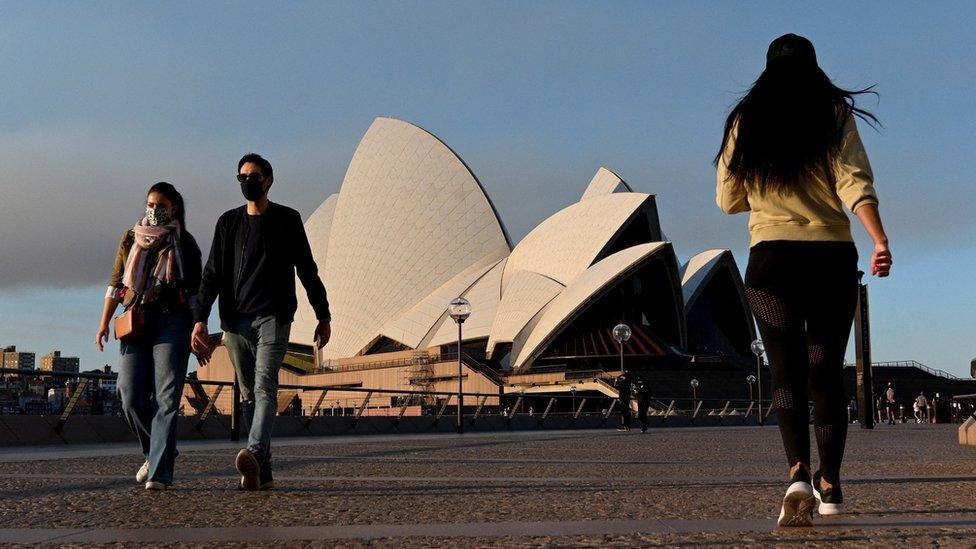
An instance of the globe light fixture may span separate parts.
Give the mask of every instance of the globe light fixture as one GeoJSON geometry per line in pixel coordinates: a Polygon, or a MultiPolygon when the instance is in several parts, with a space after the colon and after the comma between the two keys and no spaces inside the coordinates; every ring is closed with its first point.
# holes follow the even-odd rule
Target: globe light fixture
{"type": "Polygon", "coordinates": [[[462,379],[463,375],[462,346],[462,326],[464,322],[471,314],[471,306],[469,301],[461,296],[451,301],[448,308],[448,312],[451,317],[458,324],[458,340],[457,349],[458,371],[458,392],[457,415],[457,431],[459,434],[463,433],[463,402],[462,379]]]}
{"type": "Polygon", "coordinates": [[[619,343],[625,342],[629,340],[632,334],[630,327],[626,324],[620,323],[613,328],[613,336],[615,340],[619,343]]]}
{"type": "Polygon", "coordinates": [[[751,343],[750,348],[754,355],[759,356],[765,353],[764,345],[761,339],[756,339],[751,343]]]}
{"type": "Polygon", "coordinates": [[[471,306],[468,300],[462,297],[458,297],[451,301],[448,308],[448,312],[452,319],[459,324],[463,323],[471,314],[471,306]]]}
{"type": "Polygon", "coordinates": [[[693,391],[693,402],[692,409],[694,410],[697,404],[697,395],[696,393],[699,386],[699,382],[697,379],[693,379],[690,381],[690,385],[693,391]]]}

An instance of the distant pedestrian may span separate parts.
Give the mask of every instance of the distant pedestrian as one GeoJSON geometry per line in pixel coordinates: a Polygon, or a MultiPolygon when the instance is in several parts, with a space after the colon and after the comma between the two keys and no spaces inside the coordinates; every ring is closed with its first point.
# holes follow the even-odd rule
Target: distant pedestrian
{"type": "Polygon", "coordinates": [[[630,404],[631,400],[632,382],[630,378],[629,373],[625,371],[616,379],[615,386],[618,392],[618,397],[621,407],[621,422],[618,431],[629,431],[631,426],[631,411],[630,404]]]}
{"type": "Polygon", "coordinates": [[[638,418],[641,423],[641,432],[646,433],[648,426],[648,420],[647,415],[650,402],[650,388],[644,376],[640,375],[636,378],[634,385],[634,392],[637,398],[638,418]]]}
{"type": "Polygon", "coordinates": [[[717,203],[725,213],[750,212],[751,249],[745,280],[746,294],[764,342],[772,374],[772,397],[789,465],[791,483],[785,495],[778,523],[782,526],[810,526],[817,498],[821,515],[841,512],[840,469],[846,441],[847,427],[843,364],[857,299],[858,270],[856,250],[844,206],[859,218],[875,244],[870,261],[872,275],[888,276],[892,258],[881,222],[871,169],[854,118],[874,120],[871,114],[854,106],[857,92],[837,88],[818,66],[813,45],[806,39],[789,33],[774,40],[768,50],[766,68],[727,118],[721,147],[715,159],[717,170],[717,203]],[[820,470],[811,477],[808,396],[813,401],[820,470]]]}
{"type": "Polygon", "coordinates": [[[176,438],[177,420],[191,350],[189,340],[192,323],[191,308],[201,276],[201,252],[194,238],[186,229],[184,199],[170,183],[160,182],[153,185],[147,193],[144,214],[135,226],[125,231],[119,244],[96,339],[96,347],[101,352],[109,334],[109,321],[120,303],[125,311],[115,325],[115,335],[120,341],[119,371],[117,385],[125,420],[139,440],[145,460],[134,478],[148,490],[162,490],[173,484],[175,460],[178,454],[176,438]]]}
{"type": "Polygon", "coordinates": [[[886,406],[888,425],[895,425],[895,414],[894,412],[896,404],[896,393],[891,381],[889,383],[885,395],[886,400],[885,402],[886,406]]]}
{"type": "Polygon", "coordinates": [[[918,396],[915,401],[915,405],[919,411],[921,418],[921,422],[929,422],[929,404],[924,392],[920,392],[918,396]]]}

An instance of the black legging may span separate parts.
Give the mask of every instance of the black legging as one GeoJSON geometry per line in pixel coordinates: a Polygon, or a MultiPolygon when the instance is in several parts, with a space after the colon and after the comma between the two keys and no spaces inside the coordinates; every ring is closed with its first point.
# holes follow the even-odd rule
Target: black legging
{"type": "Polygon", "coordinates": [[[631,414],[630,399],[620,399],[621,409],[621,426],[628,428],[630,428],[632,423],[631,419],[631,414]]]}
{"type": "Polygon", "coordinates": [[[752,246],[745,280],[747,299],[754,314],[764,343],[772,374],[772,397],[789,465],[799,462],[810,464],[808,390],[814,406],[814,424],[820,459],[820,469],[826,481],[838,483],[847,430],[846,401],[843,373],[843,362],[857,300],[857,253],[853,243],[839,242],[767,241],[752,246]]]}

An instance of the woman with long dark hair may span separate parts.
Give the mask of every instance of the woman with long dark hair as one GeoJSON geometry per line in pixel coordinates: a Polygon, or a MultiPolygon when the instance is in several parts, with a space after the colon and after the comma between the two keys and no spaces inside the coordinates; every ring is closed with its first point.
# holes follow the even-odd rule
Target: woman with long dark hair
{"type": "Polygon", "coordinates": [[[120,358],[117,384],[126,421],[139,439],[145,459],[135,478],[149,490],[163,490],[172,484],[176,450],[177,420],[190,352],[190,335],[192,328],[191,299],[195,299],[201,276],[201,252],[194,238],[186,229],[185,216],[186,209],[182,195],[169,183],[161,182],[152,185],[147,194],[144,215],[136,225],[122,234],[96,338],[96,346],[101,352],[109,334],[109,321],[120,303],[124,306],[127,323],[116,323],[116,337],[120,339],[120,358]]]}
{"type": "Polygon", "coordinates": [[[790,481],[778,521],[780,526],[810,526],[815,507],[821,515],[839,514],[842,508],[840,469],[845,447],[847,425],[843,362],[857,300],[858,259],[844,205],[858,217],[875,244],[870,261],[872,275],[886,277],[893,263],[879,213],[872,172],[855,124],[856,116],[875,124],[877,118],[855,105],[855,97],[870,90],[848,91],[835,86],[818,66],[813,45],[806,39],[790,33],[774,40],[768,48],[766,69],[727,117],[722,145],[717,156],[717,205],[728,214],[750,211],[750,255],[745,279],[746,295],[763,339],[772,374],[772,398],[789,466],[790,481]],[[811,475],[808,402],[811,398],[814,406],[814,428],[819,455],[819,470],[811,475]]]}

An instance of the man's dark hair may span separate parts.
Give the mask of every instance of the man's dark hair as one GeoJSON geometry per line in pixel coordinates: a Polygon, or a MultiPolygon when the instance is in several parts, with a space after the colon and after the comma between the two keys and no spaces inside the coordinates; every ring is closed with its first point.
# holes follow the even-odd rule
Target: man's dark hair
{"type": "Polygon", "coordinates": [[[245,163],[252,163],[256,164],[261,168],[261,172],[266,178],[273,179],[273,169],[269,161],[268,161],[256,153],[248,153],[241,158],[238,164],[238,174],[245,163]]]}

